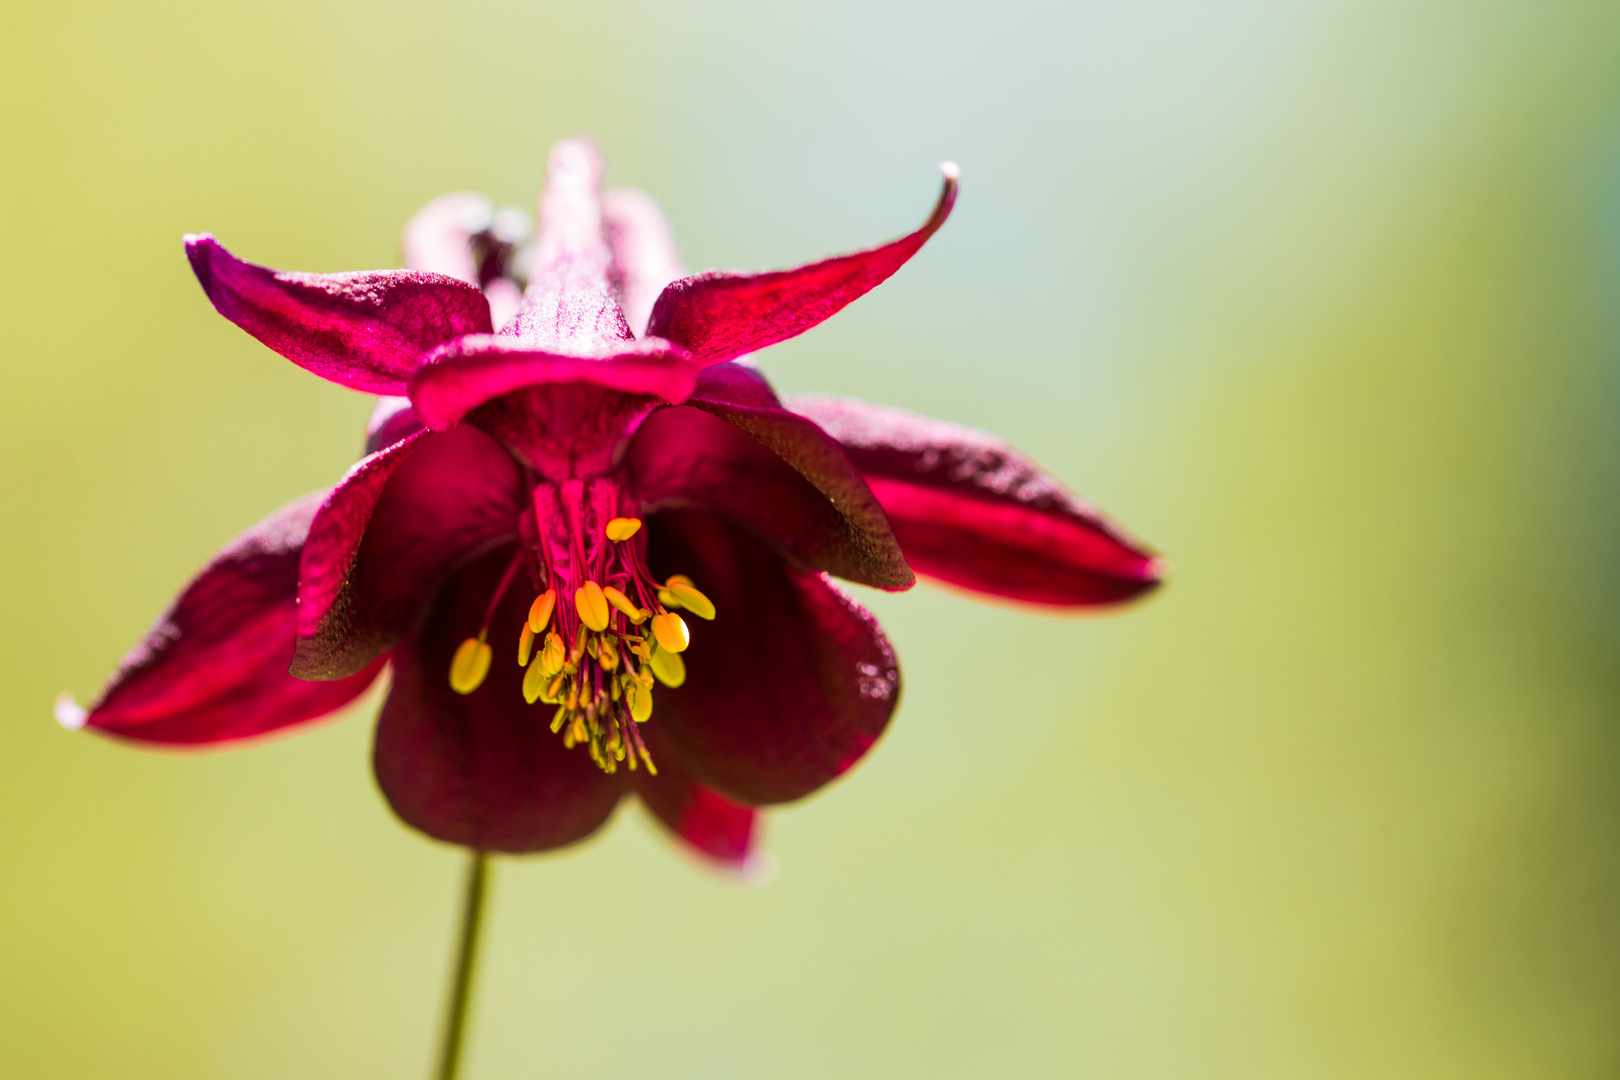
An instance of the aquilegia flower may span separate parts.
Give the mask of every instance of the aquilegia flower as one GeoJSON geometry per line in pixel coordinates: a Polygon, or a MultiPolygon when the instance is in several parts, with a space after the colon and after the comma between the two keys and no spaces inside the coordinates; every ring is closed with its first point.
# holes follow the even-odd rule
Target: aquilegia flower
{"type": "Polygon", "coordinates": [[[123,663],[87,713],[64,701],[59,716],[126,739],[177,745],[252,737],[328,714],[362,693],[390,663],[394,678],[377,727],[374,762],[381,789],[402,819],[432,836],[481,851],[525,852],[557,847],[591,834],[629,791],[695,850],[726,864],[748,859],[759,807],[802,798],[851,768],[881,735],[899,699],[895,653],[871,615],[829,581],[829,575],[890,591],[910,588],[916,571],[973,590],[1056,608],[1122,603],[1156,585],[1161,563],[1022,454],[993,437],[895,410],[826,396],[781,402],[747,355],[810,329],[896,272],[947,219],[958,191],[953,165],[932,215],[919,230],[880,247],[776,273],[682,273],[663,219],[643,194],[601,188],[601,160],[586,142],[554,147],[540,204],[540,235],[525,268],[502,228],[467,220],[478,199],[451,195],[428,205],[406,229],[407,270],[327,274],[276,272],[238,260],[207,233],[185,238],[191,264],[216,309],[284,357],[337,384],[380,395],[365,455],[335,486],[282,508],[241,536],[202,570],[123,663]]]}

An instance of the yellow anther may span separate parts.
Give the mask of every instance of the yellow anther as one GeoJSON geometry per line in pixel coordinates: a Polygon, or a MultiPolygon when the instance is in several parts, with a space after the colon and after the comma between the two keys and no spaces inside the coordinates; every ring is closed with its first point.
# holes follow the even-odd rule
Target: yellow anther
{"type": "Polygon", "coordinates": [[[525,700],[528,704],[533,704],[542,697],[548,680],[544,669],[542,657],[536,657],[525,672],[522,685],[522,693],[525,700]]]}
{"type": "Polygon", "coordinates": [[[588,629],[599,632],[607,628],[610,614],[608,602],[601,587],[595,581],[588,581],[576,591],[575,597],[576,607],[581,620],[588,629]]]}
{"type": "Polygon", "coordinates": [[[582,626],[577,629],[574,644],[568,655],[568,663],[576,666],[584,655],[587,633],[586,627],[582,626]]]}
{"type": "Polygon", "coordinates": [[[540,661],[548,677],[556,674],[562,671],[566,663],[566,647],[561,636],[554,631],[547,634],[544,645],[541,652],[540,661]]]}
{"type": "Polygon", "coordinates": [[[541,695],[542,700],[548,703],[563,703],[563,691],[565,676],[558,673],[547,682],[541,695]]]}
{"type": "Polygon", "coordinates": [[[564,721],[568,715],[566,706],[560,704],[553,717],[550,727],[551,732],[554,734],[560,731],[564,721]]]}
{"type": "Polygon", "coordinates": [[[651,689],[633,681],[626,685],[625,690],[627,701],[632,717],[636,723],[645,723],[651,715],[653,704],[651,689]]]}
{"type": "Polygon", "coordinates": [[[611,639],[604,637],[600,639],[597,659],[604,670],[613,671],[618,667],[619,659],[619,654],[611,639]]]}
{"type": "Polygon", "coordinates": [[[468,638],[459,645],[452,659],[449,676],[450,685],[455,692],[469,695],[481,685],[488,673],[492,659],[492,650],[485,640],[485,631],[481,631],[477,638],[468,638]]]}
{"type": "Polygon", "coordinates": [[[653,652],[649,665],[659,681],[672,688],[681,686],[686,677],[684,662],[678,654],[658,649],[653,652]]]}
{"type": "Polygon", "coordinates": [[[630,539],[641,528],[642,522],[639,518],[629,517],[615,517],[607,523],[605,531],[609,541],[620,542],[630,539]]]}
{"type": "Polygon", "coordinates": [[[587,639],[585,650],[586,655],[593,659],[597,659],[600,639],[594,636],[587,639]]]}
{"type": "Polygon", "coordinates": [[[554,588],[548,588],[545,592],[539,595],[532,604],[528,618],[528,625],[533,634],[539,634],[550,624],[556,601],[557,594],[554,588]]]}
{"type": "Polygon", "coordinates": [[[612,586],[608,586],[603,589],[604,595],[609,603],[623,614],[635,625],[639,625],[649,617],[650,613],[645,609],[640,608],[628,598],[626,594],[612,586]]]}
{"type": "Polygon", "coordinates": [[[676,575],[667,582],[663,592],[670,593],[680,606],[692,611],[697,616],[706,620],[712,620],[715,616],[715,607],[708,597],[694,587],[684,576],[676,575]]]}
{"type": "Polygon", "coordinates": [[[688,628],[680,616],[672,612],[666,612],[651,618],[651,629],[661,649],[670,653],[678,653],[684,651],[690,643],[688,628]]]}
{"type": "Polygon", "coordinates": [[[535,631],[526,622],[521,629],[519,645],[518,662],[520,666],[528,665],[535,637],[535,631]]]}

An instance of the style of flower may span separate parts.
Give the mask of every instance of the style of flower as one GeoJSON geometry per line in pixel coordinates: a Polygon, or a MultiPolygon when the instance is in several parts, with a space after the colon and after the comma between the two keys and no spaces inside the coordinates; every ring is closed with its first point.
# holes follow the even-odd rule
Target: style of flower
{"type": "Polygon", "coordinates": [[[1013,447],[982,433],[861,402],[824,396],[780,401],[748,355],[810,329],[896,272],[946,221],[958,192],[955,166],[945,165],[942,196],[921,229],[881,246],[782,272],[684,274],[657,206],[638,191],[603,190],[597,152],[577,139],[554,147],[539,208],[539,240],[522,267],[516,240],[474,195],[431,202],[406,228],[407,270],[325,274],[277,272],[236,259],[208,233],[185,238],[192,267],[217,310],[284,357],[336,384],[380,395],[364,456],[336,485],[280,509],[232,542],[182,592],[87,710],[61,702],[62,721],[145,743],[202,744],[250,738],[326,715],[357,697],[391,664],[394,676],[376,731],[374,763],[380,787],[401,819],[434,837],[482,851],[526,852],[558,847],[592,834],[630,791],[692,849],[723,864],[745,865],[757,836],[757,808],[805,797],[859,762],[886,728],[901,691],[896,655],[871,615],[829,581],[829,575],[891,591],[912,587],[914,572],[999,597],[1063,609],[1122,603],[1155,586],[1162,563],[1013,447]]]}

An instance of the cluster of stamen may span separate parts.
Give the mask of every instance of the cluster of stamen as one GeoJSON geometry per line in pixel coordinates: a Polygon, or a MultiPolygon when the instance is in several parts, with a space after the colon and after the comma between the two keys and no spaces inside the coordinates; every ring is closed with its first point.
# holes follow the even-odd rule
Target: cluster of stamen
{"type": "MultiPolygon", "coordinates": [[[[691,637],[678,609],[708,620],[715,616],[714,604],[685,575],[673,575],[659,585],[646,570],[641,544],[631,542],[643,527],[639,518],[618,515],[607,522],[601,533],[608,542],[595,561],[601,580],[569,572],[588,564],[576,534],[572,559],[545,557],[545,588],[533,601],[518,640],[517,661],[525,670],[521,690],[527,703],[555,706],[549,725],[569,749],[582,744],[599,767],[611,774],[622,761],[633,771],[640,764],[656,775],[655,765],[637,728],[652,715],[654,683],[678,688],[687,678],[683,656],[691,637]]],[[[463,641],[451,661],[449,680],[454,691],[469,695],[483,683],[492,661],[486,621],[478,636],[463,641]]],[[[513,574],[509,571],[490,606],[491,614],[513,574]]]]}

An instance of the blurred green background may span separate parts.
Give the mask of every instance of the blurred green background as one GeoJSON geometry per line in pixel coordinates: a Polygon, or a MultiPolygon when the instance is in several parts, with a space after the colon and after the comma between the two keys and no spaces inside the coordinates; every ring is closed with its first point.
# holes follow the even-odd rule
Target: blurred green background
{"type": "Polygon", "coordinates": [[[530,206],[550,141],[581,130],[601,140],[615,177],[660,198],[692,267],[787,265],[902,233],[927,212],[942,157],[965,170],[959,214],[911,266],[830,324],[762,358],[782,389],[845,392],[996,430],[1026,448],[1175,559],[1178,579],[1148,604],[1118,618],[1068,621],[983,606],[930,588],[871,599],[905,661],[906,698],[890,736],[848,780],[771,820],[776,882],[743,887],[684,860],[635,809],[583,848],[499,865],[468,1077],[1613,1077],[1620,1069],[1620,518],[1620,8],[1612,3],[1476,2],[823,3],[177,2],[150,5],[2,0],[0,20],[0,1069],[6,1077],[424,1077],[436,1031],[461,859],[393,820],[366,768],[373,701],[314,731],[231,752],[161,755],[58,729],[49,706],[64,687],[86,699],[179,585],[225,540],[279,503],[333,480],[355,456],[369,400],[299,372],[214,314],[184,265],[179,234],[209,228],[245,257],[289,269],[394,266],[400,225],[428,197],[466,187],[530,206]]]}

